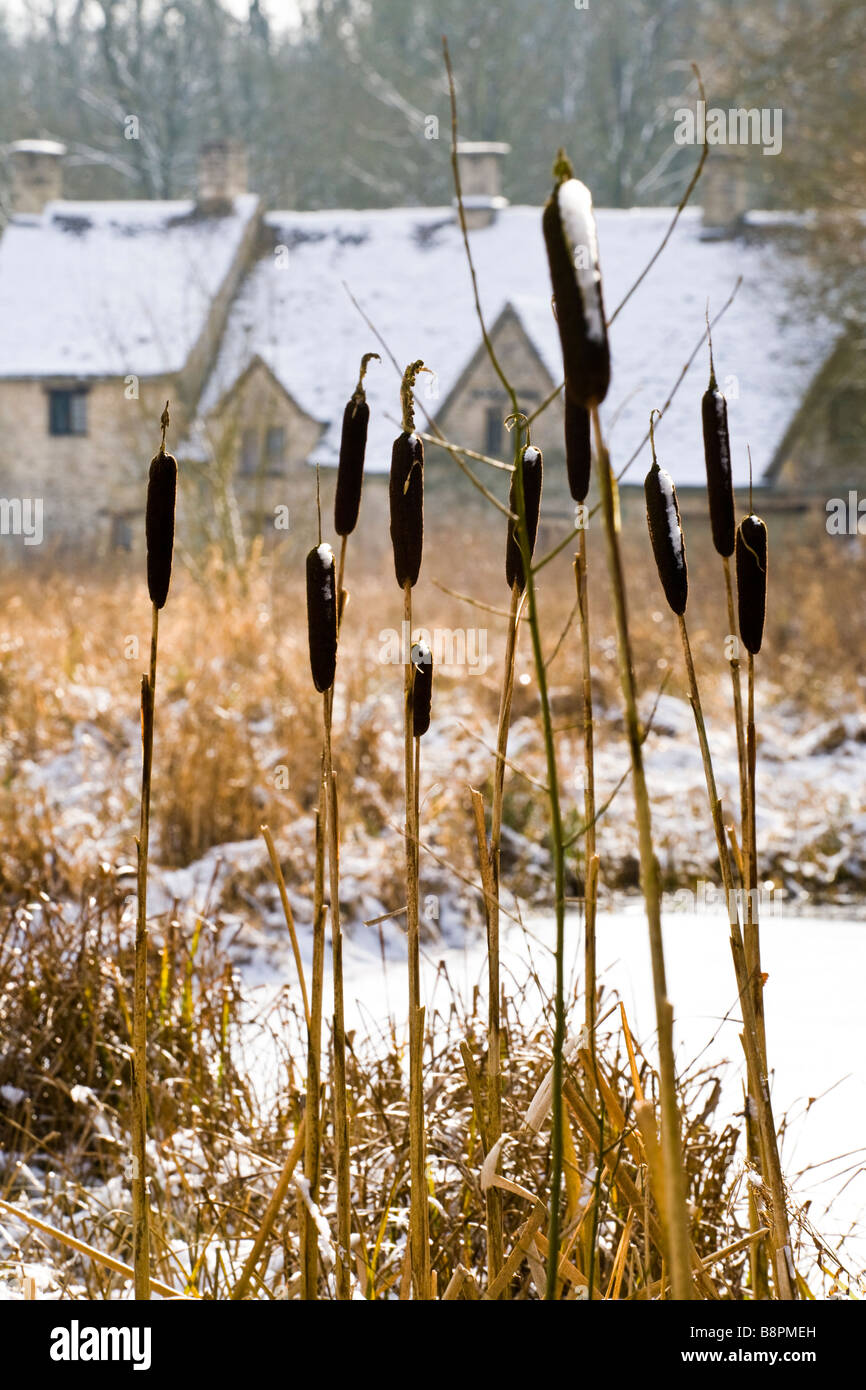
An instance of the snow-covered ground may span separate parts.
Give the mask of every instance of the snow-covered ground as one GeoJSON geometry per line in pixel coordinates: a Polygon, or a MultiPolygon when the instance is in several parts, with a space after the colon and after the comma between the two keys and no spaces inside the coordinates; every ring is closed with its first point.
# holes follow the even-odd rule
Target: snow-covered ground
{"type": "MultiPolygon", "coordinates": [[[[866,922],[787,915],[779,906],[761,925],[768,1049],[776,1122],[783,1127],[782,1158],[795,1206],[807,1208],[808,1218],[830,1249],[845,1235],[848,1262],[855,1262],[854,1274],[866,1270],[866,1021],[863,1014],[862,970],[866,964],[866,922]]],[[[740,1028],[726,917],[720,905],[709,903],[703,910],[666,913],[664,923],[668,991],[674,1005],[677,1060],[681,1072],[700,1056],[701,1066],[717,1065],[723,1095],[714,1122],[731,1118],[742,1110],[744,1066],[738,1035],[740,1028]]],[[[598,925],[598,968],[605,987],[623,1000],[632,1033],[652,1058],[655,1021],[647,928],[641,902],[601,916],[598,925]]],[[[351,937],[345,944],[346,1025],[364,1036],[376,1036],[392,1015],[398,1028],[406,1023],[407,995],[405,956],[396,933],[390,933],[384,968],[376,932],[351,937]]],[[[514,999],[532,978],[525,1005],[540,1014],[554,996],[553,917],[533,914],[521,925],[504,924],[502,969],[505,988],[514,999]]],[[[475,935],[463,944],[424,949],[422,987],[429,1018],[453,986],[466,1001],[477,986],[483,996],[487,985],[484,942],[475,935]]],[[[257,952],[246,968],[260,1007],[274,989],[275,974],[283,981],[297,978],[287,953],[278,965],[257,952]]],[[[581,919],[570,913],[566,924],[567,978],[581,979],[583,934],[581,919]]],[[[263,1086],[269,1085],[272,1059],[260,1050],[255,1060],[263,1086]]],[[[310,942],[302,940],[305,969],[310,970],[310,942]]],[[[326,980],[326,1007],[332,985],[326,980]]]]}

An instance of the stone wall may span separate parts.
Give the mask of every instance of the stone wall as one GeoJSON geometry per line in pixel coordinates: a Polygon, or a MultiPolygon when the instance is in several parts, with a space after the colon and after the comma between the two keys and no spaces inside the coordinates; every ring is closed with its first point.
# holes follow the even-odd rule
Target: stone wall
{"type": "MultiPolygon", "coordinates": [[[[126,384],[123,379],[100,381],[88,385],[86,403],[86,433],[79,435],[51,435],[49,428],[49,387],[75,388],[76,381],[0,381],[0,498],[42,498],[44,544],[54,546],[70,543],[90,548],[96,556],[111,547],[116,521],[143,511],[148,465],[160,442],[160,418],[166,399],[174,396],[176,383],[171,379],[126,384]]],[[[3,548],[17,550],[21,538],[9,535],[0,537],[3,548]]],[[[179,438],[183,422],[173,417],[169,446],[179,438]]]]}

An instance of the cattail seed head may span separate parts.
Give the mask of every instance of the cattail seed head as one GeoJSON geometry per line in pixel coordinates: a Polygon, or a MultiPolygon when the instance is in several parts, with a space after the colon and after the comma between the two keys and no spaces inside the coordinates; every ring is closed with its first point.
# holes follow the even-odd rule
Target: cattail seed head
{"type": "Polygon", "coordinates": [[[753,514],[741,521],[736,533],[736,563],[740,636],[747,650],[754,655],[761,650],[766,610],[768,559],[768,538],[767,527],[761,518],[753,514]]]}
{"type": "Polygon", "coordinates": [[[165,452],[163,444],[158,453],[151,461],[148,480],[145,523],[147,559],[147,579],[150,598],[157,609],[162,609],[166,602],[169,590],[172,568],[178,466],[175,457],[165,452]]]}
{"type": "MultiPolygon", "coordinates": [[[[530,560],[534,551],[538,528],[543,476],[543,459],[541,451],[529,443],[523,448],[518,463],[522,476],[530,560]]],[[[525,589],[526,579],[519,539],[519,528],[517,523],[509,519],[506,550],[506,578],[510,589],[517,583],[521,592],[525,589]]],[[[512,475],[509,499],[509,510],[517,515],[517,488],[516,475],[512,475]]]]}
{"type": "Polygon", "coordinates": [[[396,577],[401,589],[407,584],[414,587],[420,572],[423,547],[423,473],[424,453],[422,440],[413,432],[402,431],[393,444],[389,486],[390,526],[396,577]]]}
{"type": "Polygon", "coordinates": [[[588,409],[574,401],[566,391],[565,400],[565,447],[567,476],[570,492],[574,501],[580,503],[584,502],[589,491],[591,464],[591,444],[590,415],[588,409]]]}
{"type": "Polygon", "coordinates": [[[355,528],[358,519],[362,490],[367,436],[370,413],[363,382],[369,360],[381,360],[377,353],[365,353],[362,359],[358,381],[354,393],[344,409],[335,498],[335,532],[342,537],[348,536],[355,528]]]}
{"type": "Polygon", "coordinates": [[[413,737],[422,737],[429,729],[432,697],[433,665],[432,653],[428,644],[422,640],[413,645],[410,655],[415,668],[413,684],[413,737]]]}
{"type": "Polygon", "coordinates": [[[726,400],[718,389],[713,374],[708,388],[702,398],[702,421],[708,496],[713,542],[716,550],[723,558],[732,555],[735,547],[735,516],[726,400]]]}
{"type": "Polygon", "coordinates": [[[603,300],[596,227],[590,191],[573,174],[570,164],[561,150],[555,168],[556,184],[543,212],[543,226],[565,372],[566,390],[576,404],[589,408],[603,401],[610,382],[610,357],[603,300]]]}
{"type": "Polygon", "coordinates": [[[334,553],[329,544],[323,543],[309,551],[306,562],[306,576],[308,632],[311,670],[315,687],[320,693],[330,689],[335,677],[337,646],[336,566],[334,553]]]}
{"type": "Polygon", "coordinates": [[[353,399],[346,404],[343,416],[339,460],[335,497],[335,532],[342,537],[350,535],[357,524],[360,506],[368,426],[370,411],[366,401],[357,402],[353,399]]]}
{"type": "Polygon", "coordinates": [[[675,614],[682,616],[686,609],[688,593],[688,580],[684,539],[675,486],[669,474],[654,461],[645,481],[645,494],[648,524],[652,547],[659,575],[668,603],[675,614]]]}

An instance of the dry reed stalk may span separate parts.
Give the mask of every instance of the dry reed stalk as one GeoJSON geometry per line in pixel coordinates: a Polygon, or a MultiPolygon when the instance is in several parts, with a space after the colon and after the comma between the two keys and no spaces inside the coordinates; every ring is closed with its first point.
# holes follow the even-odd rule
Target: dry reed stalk
{"type": "Polygon", "coordinates": [[[744,1023],[742,1039],[746,1057],[749,1087],[757,1112],[761,1169],[770,1192],[772,1207],[770,1235],[777,1292],[781,1299],[788,1301],[797,1297],[785,1190],[769,1088],[765,1039],[755,1005],[756,993],[753,971],[740,925],[736,891],[723,822],[721,801],[718,796],[698,685],[685,620],[681,615],[679,623],[694,715],[700,743],[710,806],[728,909],[732,953],[744,1023]]]}
{"type": "Polygon", "coordinates": [[[146,1049],[147,1013],[147,886],[159,611],[165,605],[170,585],[173,554],[177,481],[177,460],[165,450],[165,436],[170,422],[168,401],[160,420],[162,435],[159,451],[150,463],[146,507],[147,577],[152,616],[149,674],[141,676],[142,773],[140,829],[137,845],[138,862],[137,887],[138,904],[135,943],[133,1003],[132,1102],[132,1178],[133,1262],[136,1300],[150,1299],[149,1219],[146,1159],[147,1127],[147,1072],[146,1049]]]}
{"type": "MultiPolygon", "coordinates": [[[[410,658],[404,669],[404,767],[409,1025],[410,1230],[412,1288],[416,1300],[428,1301],[431,1294],[423,1077],[424,1010],[421,1005],[418,832],[416,817],[415,753],[413,695],[415,668],[410,658]]],[[[423,444],[414,427],[414,384],[417,374],[428,370],[420,359],[407,366],[401,382],[402,432],[394,442],[389,487],[390,525],[396,577],[404,597],[404,632],[412,634],[412,590],[420,572],[423,548],[423,444]]]]}
{"type": "Polygon", "coordinates": [[[673,1044],[673,1007],[668,999],[661,922],[661,888],[652,837],[651,813],[643,763],[641,735],[623,574],[613,476],[596,408],[592,414],[608,559],[608,566],[615,610],[619,669],[631,763],[640,848],[641,884],[647,911],[659,1048],[663,1183],[667,1216],[666,1243],[674,1299],[687,1300],[693,1296],[689,1254],[690,1238],[686,1199],[673,1044]]]}
{"type": "Polygon", "coordinates": [[[650,428],[654,463],[645,482],[649,527],[659,576],[672,611],[677,615],[692,705],[704,767],[707,790],[727,904],[735,972],[742,1001],[744,1021],[743,1040],[750,1086],[758,1113],[762,1169],[769,1186],[775,1213],[771,1232],[777,1290],[783,1300],[795,1297],[789,1268],[790,1244],[784,1187],[767,1080],[765,1047],[756,1018],[753,989],[739,922],[739,914],[727,842],[685,616],[688,588],[684,541],[676,491],[670,476],[660,469],[655,454],[651,415],[650,428]]]}
{"type": "Polygon", "coordinates": [[[585,872],[585,1024],[593,1057],[596,1049],[595,1029],[597,999],[596,930],[599,859],[597,852],[592,679],[587,573],[587,533],[585,528],[580,531],[574,567],[580,626],[583,696],[584,760],[585,872]]]}
{"type": "MultiPolygon", "coordinates": [[[[744,868],[743,879],[746,893],[745,954],[752,987],[757,1036],[764,1076],[768,1074],[758,902],[758,872],[756,826],[756,738],[754,708],[754,656],[761,648],[765,618],[768,550],[766,527],[761,519],[751,515],[742,521],[736,535],[736,550],[739,632],[748,653],[748,702],[746,726],[746,795],[744,804],[742,837],[744,868]]],[[[783,1190],[779,1196],[774,1191],[774,1170],[761,1163],[761,1170],[768,1182],[774,1205],[779,1207],[782,1239],[789,1249],[788,1223],[783,1190]]],[[[797,1282],[792,1260],[785,1260],[787,1270],[778,1270],[778,1256],[774,1262],[777,1288],[784,1290],[786,1273],[790,1274],[790,1298],[797,1298],[797,1282]]],[[[762,1260],[763,1247],[755,1246],[752,1262],[756,1288],[766,1287],[766,1268],[762,1260]]],[[[754,1226],[759,1220],[754,1194],[750,1192],[750,1216],[754,1226]]],[[[749,450],[751,507],[751,456],[749,450]]]]}
{"type": "Polygon", "coordinates": [[[278,890],[291,944],[301,992],[306,1024],[308,1031],[311,1025],[310,1009],[305,976],[291,905],[289,901],[282,869],[270,829],[267,825],[261,825],[261,831],[265,841],[278,890]]]}
{"type": "MultiPolygon", "coordinates": [[[[487,1142],[492,1149],[502,1135],[502,1091],[500,1001],[500,885],[501,837],[505,771],[513,694],[518,628],[526,577],[519,521],[508,520],[506,546],[506,578],[511,594],[503,678],[500,695],[489,847],[485,835],[478,836],[483,875],[486,858],[489,878],[489,896],[485,898],[488,968],[488,1075],[487,1142]]],[[[521,471],[525,517],[526,542],[530,561],[534,550],[537,535],[543,480],[543,460],[541,451],[531,445],[525,416],[510,416],[506,424],[522,423],[527,430],[526,443],[520,451],[517,466],[521,471]]],[[[495,1281],[503,1262],[502,1198],[494,1184],[486,1192],[488,1267],[489,1282],[495,1281]]],[[[510,488],[509,509],[516,516],[518,508],[516,470],[510,488]]]]}
{"type": "MultiPolygon", "coordinates": [[[[325,831],[327,815],[325,799],[325,778],[323,769],[319,787],[319,800],[315,820],[315,859],[312,978],[307,1055],[304,1174],[312,1203],[317,1203],[319,1193],[321,1154],[321,1039],[324,981],[325,927],[326,914],[324,889],[325,867],[325,831]]],[[[318,1298],[318,1234],[315,1221],[307,1203],[299,1202],[299,1219],[301,1238],[301,1298],[311,1302],[318,1298]]]]}
{"type": "MultiPolygon", "coordinates": [[[[641,880],[647,909],[659,1043],[662,1140],[667,1246],[675,1298],[688,1299],[693,1295],[689,1256],[690,1240],[685,1191],[673,1045],[673,1011],[667,996],[661,921],[661,889],[652,839],[651,815],[644,773],[624,581],[619,544],[619,523],[614,481],[597,411],[606,394],[610,378],[610,357],[605,320],[596,228],[589,190],[573,176],[573,168],[561,149],[554,166],[554,190],[545,208],[543,224],[564,364],[566,389],[574,401],[590,411],[600,473],[599,481],[605,527],[609,572],[615,607],[620,678],[623,693],[640,842],[641,880]]],[[[555,1257],[559,1245],[550,1241],[555,1257]]]]}
{"type": "Polygon", "coordinates": [[[342,1301],[350,1299],[350,1254],[351,1220],[349,1154],[341,922],[339,896],[339,830],[337,790],[332,751],[332,695],[336,669],[338,618],[335,556],[330,546],[320,542],[307,556],[307,606],[311,668],[316,689],[323,695],[323,760],[331,913],[334,1003],[333,1026],[333,1055],[334,1077],[333,1095],[337,1205],[336,1282],[337,1299],[342,1301]]]}
{"type": "MultiPolygon", "coordinates": [[[[553,1259],[549,1262],[545,1298],[556,1298],[560,1223],[559,1205],[562,1179],[562,1083],[565,1030],[564,968],[565,892],[565,853],[555,741],[533,575],[529,554],[526,507],[519,467],[520,431],[515,436],[514,466],[519,478],[516,495],[520,540],[525,566],[528,620],[532,641],[547,765],[547,792],[550,814],[551,848],[554,867],[556,934],[556,959],[555,1016],[553,1046],[554,1110],[551,1149],[551,1194],[549,1234],[553,1259]]],[[[519,413],[519,404],[515,390],[502,368],[485,322],[466,220],[458,155],[458,131],[456,89],[447,41],[443,36],[443,53],[448,80],[451,115],[451,159],[460,227],[472,286],[475,308],[486,352],[493,368],[509,398],[513,413],[519,413]]],[[[485,491],[495,506],[501,507],[500,502],[485,491]]]]}
{"type": "Polygon", "coordinates": [[[736,633],[730,563],[735,547],[735,510],[726,399],[718,388],[715,372],[708,305],[706,319],[710,361],[709,385],[702,398],[701,407],[709,512],[714,547],[722,560],[725,583],[728,625],[728,641],[733,643],[729,656],[737,740],[740,795],[741,839],[746,825],[747,781],[745,739],[739,657],[736,633]]]}
{"type": "MultiPolygon", "coordinates": [[[[586,412],[591,412],[597,421],[597,407],[607,394],[610,378],[610,356],[604,308],[596,226],[589,191],[575,176],[565,152],[560,148],[553,167],[554,187],[543,212],[542,224],[553,292],[553,305],[562,349],[566,392],[572,404],[566,420],[570,486],[579,494],[590,479],[586,456],[586,412]]],[[[553,1094],[550,1253],[547,1298],[556,1297],[559,1253],[559,1197],[561,1184],[564,1116],[562,1104],[563,1056],[565,1033],[564,984],[564,909],[559,897],[565,893],[561,814],[558,801],[558,782],[543,657],[535,612],[534,585],[530,577],[530,616],[545,730],[557,887],[556,1005],[553,1094]]]]}
{"type": "MultiPolygon", "coordinates": [[[[499,908],[502,818],[506,761],[512,702],[519,617],[522,599],[520,586],[515,582],[512,586],[506,641],[505,663],[500,697],[489,847],[484,827],[482,810],[479,837],[479,852],[482,862],[482,877],[485,893],[488,975],[488,1051],[487,1144],[491,1148],[501,1137],[502,1127],[501,1025],[500,1018],[500,912],[499,908]]],[[[492,1283],[500,1272],[503,1262],[502,1198],[498,1189],[492,1185],[486,1193],[488,1282],[492,1283]]]]}
{"type": "MultiPolygon", "coordinates": [[[[740,669],[738,629],[736,625],[730,559],[735,550],[736,538],[735,509],[726,400],[719,390],[716,382],[709,312],[707,305],[707,332],[710,360],[710,376],[708,388],[702,398],[701,407],[709,510],[714,547],[722,560],[726,596],[728,657],[731,677],[738,758],[740,805],[739,831],[748,870],[748,848],[745,843],[749,824],[748,807],[749,801],[747,752],[740,669]]],[[[756,1298],[766,1297],[768,1292],[766,1249],[762,1243],[756,1241],[750,1248],[749,1255],[753,1293],[756,1298]]],[[[760,1140],[749,1105],[746,1109],[746,1129],[747,1151],[750,1158],[760,1168],[760,1140]]],[[[756,1195],[750,1186],[748,1197],[750,1223],[754,1231],[760,1226],[756,1195]]],[[[735,857],[740,884],[748,891],[748,877],[738,853],[735,857]]]]}
{"type": "Polygon", "coordinates": [[[297,1129],[293,1143],[277,1182],[276,1186],[261,1221],[250,1253],[244,1265],[242,1272],[231,1293],[231,1300],[244,1300],[266,1241],[283,1205],[295,1168],[301,1156],[305,1140],[304,1131],[305,1127],[303,1117],[297,1129]]]}
{"type": "Polygon", "coordinates": [[[761,649],[766,609],[768,554],[767,529],[763,521],[752,513],[741,522],[736,535],[736,554],[739,632],[748,653],[748,700],[746,734],[747,786],[747,818],[743,834],[743,846],[746,869],[746,902],[747,906],[745,936],[746,954],[752,976],[756,1016],[765,1069],[767,1063],[758,910],[758,883],[756,829],[756,736],[754,706],[754,657],[761,649]]]}

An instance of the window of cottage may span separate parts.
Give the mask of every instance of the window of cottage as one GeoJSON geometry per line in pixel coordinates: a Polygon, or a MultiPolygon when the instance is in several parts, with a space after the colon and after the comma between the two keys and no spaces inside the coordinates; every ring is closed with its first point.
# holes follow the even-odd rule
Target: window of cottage
{"type": "Polygon", "coordinates": [[[485,418],[485,439],[484,452],[490,457],[498,457],[502,448],[504,428],[503,421],[504,412],[502,406],[487,406],[485,418]]]}
{"type": "Polygon", "coordinates": [[[270,470],[279,469],[284,463],[286,443],[286,431],[284,426],[273,426],[268,428],[266,435],[266,444],[265,449],[268,466],[270,470]]]}
{"type": "Polygon", "coordinates": [[[48,392],[49,410],[49,433],[53,436],[87,435],[87,391],[79,389],[55,389],[48,392]]]}

